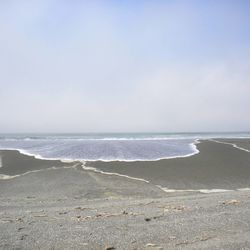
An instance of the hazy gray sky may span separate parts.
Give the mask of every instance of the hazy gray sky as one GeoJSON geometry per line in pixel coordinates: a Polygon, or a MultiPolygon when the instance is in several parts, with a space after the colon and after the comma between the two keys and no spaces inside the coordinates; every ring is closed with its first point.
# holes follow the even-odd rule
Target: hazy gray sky
{"type": "Polygon", "coordinates": [[[141,1],[108,1],[24,0],[0,1],[0,132],[79,132],[164,131],[168,132],[179,131],[250,131],[250,1],[220,1],[216,0],[206,1],[141,1]]]}

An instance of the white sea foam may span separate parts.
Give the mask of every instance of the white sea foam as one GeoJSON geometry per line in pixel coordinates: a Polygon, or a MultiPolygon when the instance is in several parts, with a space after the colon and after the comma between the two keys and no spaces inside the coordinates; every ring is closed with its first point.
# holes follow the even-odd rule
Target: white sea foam
{"type": "Polygon", "coordinates": [[[250,191],[250,188],[238,188],[240,189],[236,189],[239,191],[250,191]]]}
{"type": "Polygon", "coordinates": [[[23,176],[34,173],[52,170],[69,169],[75,169],[77,165],[75,165],[73,166],[56,167],[53,167],[42,169],[28,171],[24,173],[16,175],[10,175],[0,174],[0,180],[7,180],[23,176]]]}
{"type": "Polygon", "coordinates": [[[233,191],[233,190],[217,189],[188,189],[184,190],[163,188],[161,188],[164,192],[169,193],[185,192],[196,192],[208,194],[211,193],[215,193],[224,192],[233,191]]]}
{"type": "Polygon", "coordinates": [[[149,181],[145,180],[145,179],[133,177],[126,175],[121,174],[113,172],[106,172],[93,167],[87,167],[83,161],[82,168],[83,169],[89,171],[91,171],[102,174],[107,175],[113,175],[121,177],[124,177],[130,179],[144,182],[149,183],[149,181]]]}
{"type": "Polygon", "coordinates": [[[167,193],[171,193],[188,192],[197,192],[206,194],[215,193],[227,192],[238,191],[250,191],[250,188],[246,188],[232,189],[171,189],[157,185],[160,189],[167,193]]]}
{"type": "Polygon", "coordinates": [[[8,175],[0,174],[0,180],[5,180],[12,179],[16,177],[19,177],[21,175],[14,175],[12,176],[8,175]]]}
{"type": "Polygon", "coordinates": [[[250,150],[244,148],[239,146],[236,144],[228,142],[224,142],[213,139],[211,139],[209,140],[217,143],[229,145],[233,146],[233,147],[246,152],[250,152],[250,150]]]}

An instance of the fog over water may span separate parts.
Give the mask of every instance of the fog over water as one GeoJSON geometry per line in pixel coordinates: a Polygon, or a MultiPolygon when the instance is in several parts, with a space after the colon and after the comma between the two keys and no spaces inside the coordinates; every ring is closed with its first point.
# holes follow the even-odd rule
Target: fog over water
{"type": "Polygon", "coordinates": [[[250,125],[250,2],[246,1],[88,1],[59,1],[55,0],[21,1],[0,1],[0,132],[114,132],[193,131],[249,131],[250,125]]]}

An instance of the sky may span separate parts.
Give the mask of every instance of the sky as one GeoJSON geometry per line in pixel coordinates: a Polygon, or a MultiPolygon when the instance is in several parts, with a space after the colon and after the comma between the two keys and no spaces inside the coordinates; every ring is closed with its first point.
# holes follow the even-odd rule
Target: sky
{"type": "Polygon", "coordinates": [[[250,1],[211,0],[207,1],[179,0],[100,1],[60,0],[2,0],[0,4],[0,132],[5,133],[28,132],[76,133],[81,132],[177,132],[224,131],[250,131],[250,1]]]}

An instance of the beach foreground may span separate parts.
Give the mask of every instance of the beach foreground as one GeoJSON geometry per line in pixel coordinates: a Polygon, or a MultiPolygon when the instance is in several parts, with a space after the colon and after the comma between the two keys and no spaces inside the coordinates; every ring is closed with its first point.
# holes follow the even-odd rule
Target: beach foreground
{"type": "MultiPolygon", "coordinates": [[[[131,165],[127,165],[125,171],[118,174],[124,174],[138,178],[134,179],[116,175],[105,174],[90,170],[83,170],[81,162],[65,163],[54,161],[39,160],[29,156],[23,155],[16,151],[0,151],[2,168],[1,174],[8,176],[19,175],[14,178],[8,178],[0,180],[0,249],[7,249],[250,249],[250,192],[247,185],[250,181],[248,168],[249,164],[249,153],[236,148],[231,145],[205,141],[197,145],[201,153],[187,158],[182,158],[190,172],[185,183],[195,189],[210,188],[213,184],[220,183],[218,178],[211,184],[212,176],[219,176],[223,185],[214,188],[221,188],[225,187],[230,191],[215,193],[203,193],[196,191],[166,192],[155,184],[164,163],[172,161],[176,165],[179,159],[164,160],[151,165],[157,169],[151,180],[147,170],[140,176],[128,171],[131,165]],[[198,163],[204,162],[209,166],[215,166],[209,173],[208,178],[203,178],[204,182],[194,180],[198,177],[199,169],[198,163]],[[223,151],[222,157],[210,159],[211,153],[215,154],[219,150],[223,151]],[[229,170],[225,172],[225,179],[222,174],[227,166],[229,170]],[[36,171],[30,173],[32,166],[36,171]],[[238,175],[234,168],[238,168],[238,175]],[[190,176],[197,176],[193,180],[190,176]],[[218,165],[220,169],[216,172],[218,165]],[[139,179],[143,177],[144,181],[139,179]]],[[[182,178],[183,172],[176,176],[177,172],[167,170],[172,174],[171,178],[182,178]]],[[[108,165],[103,165],[102,170],[107,172],[108,165]]],[[[139,169],[142,163],[134,163],[139,169]]],[[[182,186],[172,186],[175,190],[182,186]]],[[[113,171],[115,162],[110,165],[113,171]]],[[[93,167],[93,163],[85,164],[93,167]]],[[[146,168],[150,169],[147,162],[146,168]]]]}

